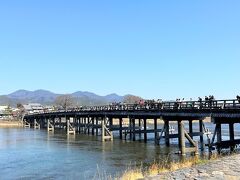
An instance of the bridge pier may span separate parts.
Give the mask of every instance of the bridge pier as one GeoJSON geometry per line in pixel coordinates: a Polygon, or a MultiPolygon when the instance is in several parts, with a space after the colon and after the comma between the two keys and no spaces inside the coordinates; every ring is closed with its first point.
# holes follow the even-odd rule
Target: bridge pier
{"type": "Polygon", "coordinates": [[[90,121],[90,117],[88,117],[87,120],[87,128],[88,136],[90,133],[90,126],[89,128],[90,121]]]}
{"type": "Polygon", "coordinates": [[[179,125],[179,129],[178,129],[180,137],[180,142],[179,140],[180,147],[181,155],[185,156],[186,155],[185,146],[185,136],[184,127],[184,123],[182,121],[178,121],[179,125]]]}
{"type": "Polygon", "coordinates": [[[119,136],[121,140],[122,138],[122,127],[123,119],[121,118],[119,118],[119,136]]]}
{"type": "Polygon", "coordinates": [[[97,116],[96,119],[96,136],[98,136],[98,130],[99,132],[98,126],[98,122],[99,118],[97,116]]]}
{"type": "Polygon", "coordinates": [[[76,114],[73,118],[73,126],[75,129],[75,133],[78,132],[78,125],[77,121],[78,121],[76,114]]]}
{"type": "Polygon", "coordinates": [[[154,135],[155,141],[156,143],[158,138],[157,125],[157,118],[154,118],[154,135]]]}
{"type": "Polygon", "coordinates": [[[137,140],[136,139],[135,128],[135,118],[132,118],[132,122],[133,134],[133,141],[137,140]]]}
{"type": "Polygon", "coordinates": [[[164,125],[165,129],[164,127],[165,131],[164,133],[165,135],[165,144],[168,148],[170,145],[169,132],[169,121],[168,120],[164,120],[164,125]]]}
{"type": "Polygon", "coordinates": [[[70,122],[70,119],[66,118],[66,123],[67,135],[71,135],[69,134],[75,135],[75,128],[73,128],[70,122]]]}
{"type": "Polygon", "coordinates": [[[53,125],[54,130],[56,127],[56,117],[52,117],[53,125]]]}
{"type": "Polygon", "coordinates": [[[95,121],[95,117],[92,117],[92,135],[94,135],[94,133],[95,127],[94,129],[95,121]]]}
{"type": "Polygon", "coordinates": [[[80,130],[81,126],[79,125],[81,125],[80,121],[80,117],[78,115],[77,117],[77,122],[76,127],[77,125],[77,130],[78,134],[80,134],[80,130]]]}
{"type": "Polygon", "coordinates": [[[83,120],[84,121],[84,125],[83,130],[84,130],[84,134],[87,134],[87,118],[85,116],[83,120]]]}
{"type": "Polygon", "coordinates": [[[59,125],[60,129],[64,129],[64,126],[62,122],[62,118],[60,116],[59,118],[59,125]]]}
{"type": "MultiPolygon", "coordinates": [[[[234,123],[229,123],[229,129],[230,141],[233,142],[234,142],[234,123]]],[[[231,144],[230,147],[230,151],[233,152],[235,148],[233,144],[231,144]]]]}
{"type": "Polygon", "coordinates": [[[192,134],[193,132],[193,127],[192,120],[187,121],[189,122],[189,133],[191,138],[193,138],[192,134]]]}
{"type": "Polygon", "coordinates": [[[81,132],[84,133],[85,133],[84,129],[85,125],[85,121],[84,123],[85,117],[82,117],[81,120],[81,132]]]}
{"type": "Polygon", "coordinates": [[[220,155],[221,151],[221,145],[220,147],[222,139],[221,129],[221,125],[222,124],[218,123],[216,125],[217,141],[217,150],[220,155]]]}
{"type": "Polygon", "coordinates": [[[200,137],[200,141],[201,151],[204,151],[204,146],[203,133],[203,121],[201,118],[199,121],[199,127],[200,137]]]}
{"type": "Polygon", "coordinates": [[[132,117],[127,118],[129,119],[129,130],[128,128],[129,134],[129,139],[132,140],[132,117]]]}
{"type": "Polygon", "coordinates": [[[138,120],[139,130],[139,140],[143,139],[142,138],[142,132],[141,134],[142,126],[142,122],[141,124],[142,120],[142,119],[139,118],[138,120]]]}
{"type": "Polygon", "coordinates": [[[34,129],[40,129],[40,124],[36,121],[38,120],[34,119],[34,129]]]}
{"type": "Polygon", "coordinates": [[[50,131],[54,132],[54,125],[52,125],[49,118],[47,120],[47,131],[50,132],[50,131]]]}
{"type": "Polygon", "coordinates": [[[30,128],[31,126],[31,125],[28,121],[24,119],[23,122],[23,127],[26,128],[30,128]]]}
{"type": "Polygon", "coordinates": [[[103,142],[107,140],[109,140],[113,141],[113,137],[112,132],[109,132],[111,131],[107,128],[106,123],[106,118],[103,118],[101,122],[101,126],[102,136],[102,140],[103,142]]]}
{"type": "Polygon", "coordinates": [[[147,119],[145,118],[143,119],[144,127],[144,141],[146,144],[147,140],[147,119]]]}

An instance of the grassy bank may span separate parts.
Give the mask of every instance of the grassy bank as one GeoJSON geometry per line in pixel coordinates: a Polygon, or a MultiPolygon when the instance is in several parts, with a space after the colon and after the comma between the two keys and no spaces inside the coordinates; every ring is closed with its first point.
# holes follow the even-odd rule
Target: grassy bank
{"type": "Polygon", "coordinates": [[[201,164],[207,163],[213,160],[218,158],[221,157],[215,154],[213,155],[212,155],[211,159],[205,158],[193,157],[179,161],[171,162],[170,163],[167,157],[166,160],[159,162],[154,162],[148,166],[146,167],[138,167],[126,170],[121,176],[113,178],[115,180],[134,180],[143,179],[144,177],[153,176],[157,175],[161,173],[169,172],[179,170],[177,169],[189,168],[196,165],[201,164]]]}

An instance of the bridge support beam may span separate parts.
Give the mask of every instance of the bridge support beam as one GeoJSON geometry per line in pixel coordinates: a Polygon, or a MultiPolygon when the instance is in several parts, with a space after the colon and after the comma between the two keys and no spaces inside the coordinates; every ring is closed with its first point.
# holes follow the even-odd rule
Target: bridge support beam
{"type": "Polygon", "coordinates": [[[89,128],[90,121],[90,117],[88,117],[87,120],[87,133],[89,136],[90,132],[90,126],[89,128]]]}
{"type": "Polygon", "coordinates": [[[50,131],[54,132],[54,125],[51,124],[49,119],[47,119],[47,131],[50,132],[50,131]]]}
{"type": "Polygon", "coordinates": [[[96,119],[96,136],[98,136],[98,129],[99,131],[98,126],[98,122],[99,118],[97,116],[96,119]]]}
{"type": "Polygon", "coordinates": [[[92,130],[92,135],[94,135],[94,133],[95,127],[94,129],[95,121],[95,117],[92,117],[92,128],[91,132],[92,130]]]}
{"type": "Polygon", "coordinates": [[[38,120],[34,119],[34,129],[40,129],[40,124],[36,121],[38,120]]]}
{"type": "Polygon", "coordinates": [[[192,120],[187,121],[189,122],[189,133],[191,138],[193,138],[192,134],[193,132],[193,127],[192,120]]]}
{"type": "Polygon", "coordinates": [[[169,121],[168,120],[164,120],[164,125],[165,129],[164,127],[165,131],[164,135],[165,133],[165,144],[168,148],[170,145],[169,131],[169,121]]]}
{"type": "Polygon", "coordinates": [[[178,145],[180,149],[181,147],[181,130],[180,132],[181,128],[181,121],[178,121],[178,145]]]}
{"type": "Polygon", "coordinates": [[[216,127],[217,139],[217,150],[220,155],[221,152],[221,145],[222,139],[221,128],[221,124],[220,123],[216,123],[216,127]]]}
{"type": "Polygon", "coordinates": [[[66,124],[67,128],[66,126],[67,131],[67,135],[71,135],[69,134],[75,135],[75,128],[73,128],[70,122],[70,119],[66,119],[67,123],[66,122],[67,126],[66,124]]]}
{"type": "Polygon", "coordinates": [[[154,135],[155,141],[156,143],[158,138],[157,125],[157,118],[154,118],[154,135]]]}
{"type": "Polygon", "coordinates": [[[133,141],[137,140],[136,139],[135,128],[135,118],[132,118],[132,122],[133,134],[133,141]]]}
{"type": "Polygon", "coordinates": [[[144,141],[146,144],[147,140],[147,119],[145,118],[143,119],[144,127],[144,141]]]}
{"type": "Polygon", "coordinates": [[[119,118],[119,136],[121,140],[122,138],[122,125],[123,119],[121,118],[119,118]]]}
{"type": "Polygon", "coordinates": [[[23,127],[26,128],[30,128],[31,126],[31,125],[28,121],[24,119],[23,122],[23,127]]]}
{"type": "MultiPolygon", "coordinates": [[[[229,123],[229,130],[230,140],[232,143],[233,144],[234,142],[234,123],[229,123]]],[[[231,152],[234,151],[234,147],[235,149],[234,145],[232,145],[231,144],[230,149],[231,152]]]]}
{"type": "Polygon", "coordinates": [[[101,125],[102,129],[101,127],[102,133],[102,140],[103,142],[107,140],[109,140],[113,141],[113,136],[111,131],[107,128],[106,123],[106,118],[103,118],[101,123],[103,123],[101,125]]]}
{"type": "Polygon", "coordinates": [[[204,145],[203,132],[203,120],[199,120],[199,132],[201,133],[200,136],[200,141],[201,151],[204,151],[204,145]]]}
{"type": "Polygon", "coordinates": [[[87,134],[87,118],[85,117],[84,116],[83,123],[84,127],[83,125],[83,130],[84,134],[87,134]]]}
{"type": "Polygon", "coordinates": [[[80,117],[81,129],[80,131],[83,133],[85,133],[84,130],[84,125],[85,127],[84,120],[85,118],[83,116],[81,119],[80,117]]]}
{"type": "Polygon", "coordinates": [[[182,156],[186,155],[185,148],[185,136],[184,127],[184,123],[181,121],[179,121],[179,124],[180,128],[179,129],[180,139],[179,143],[181,144],[180,151],[181,151],[181,155],[184,155],[182,156]]]}
{"type": "Polygon", "coordinates": [[[129,139],[132,140],[132,119],[133,118],[129,117],[129,139]]]}
{"type": "Polygon", "coordinates": [[[81,125],[80,121],[80,117],[77,117],[77,132],[80,133],[80,130],[81,126],[79,125],[81,125]]]}
{"type": "Polygon", "coordinates": [[[142,120],[142,119],[139,118],[138,121],[139,121],[138,125],[139,123],[139,140],[143,139],[142,138],[142,132],[141,134],[142,126],[142,122],[141,124],[142,120]]]}

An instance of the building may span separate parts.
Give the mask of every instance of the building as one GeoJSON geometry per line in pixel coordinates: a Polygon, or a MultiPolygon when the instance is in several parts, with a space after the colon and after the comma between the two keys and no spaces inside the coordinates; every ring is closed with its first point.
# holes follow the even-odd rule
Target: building
{"type": "Polygon", "coordinates": [[[54,107],[55,106],[45,106],[44,108],[44,112],[51,112],[55,110],[54,107]]]}
{"type": "Polygon", "coordinates": [[[30,113],[28,114],[37,113],[43,113],[44,112],[44,108],[41,104],[37,103],[28,103],[30,104],[23,105],[25,113],[30,113]]]}
{"type": "Polygon", "coordinates": [[[3,105],[5,106],[0,106],[0,113],[4,113],[6,110],[7,109],[10,107],[8,106],[3,105]]]}
{"type": "Polygon", "coordinates": [[[2,106],[0,106],[0,119],[12,119],[13,115],[13,110],[10,106],[4,105],[2,106]]]}

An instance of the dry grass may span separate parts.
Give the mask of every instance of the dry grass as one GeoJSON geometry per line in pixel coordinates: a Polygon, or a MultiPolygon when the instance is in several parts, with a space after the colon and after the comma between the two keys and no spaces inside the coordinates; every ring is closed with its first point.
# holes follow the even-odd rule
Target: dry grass
{"type": "Polygon", "coordinates": [[[144,174],[142,173],[141,169],[134,169],[132,170],[127,171],[118,179],[123,180],[135,180],[144,178],[144,174]]]}
{"type": "MultiPolygon", "coordinates": [[[[173,171],[184,168],[188,168],[198,164],[202,164],[207,162],[210,160],[205,159],[201,159],[197,157],[193,157],[185,160],[174,162],[169,162],[167,158],[166,160],[159,162],[160,163],[155,162],[146,168],[145,169],[141,168],[130,169],[125,172],[120,178],[116,178],[114,179],[125,180],[136,180],[141,179],[147,176],[152,176],[157,175],[157,174],[166,172],[173,171]]],[[[219,157],[215,155],[212,159],[216,159],[219,157]]]]}
{"type": "MultiPolygon", "coordinates": [[[[164,159],[163,159],[158,162],[154,161],[152,164],[147,166],[143,168],[143,165],[136,167],[136,165],[133,169],[130,165],[127,170],[121,175],[117,174],[113,177],[108,175],[103,171],[98,168],[97,169],[97,173],[93,180],[97,179],[98,180],[137,180],[142,179],[147,176],[154,176],[158,174],[178,170],[178,169],[189,168],[198,164],[203,164],[209,162],[210,160],[214,160],[219,158],[220,156],[216,154],[213,154],[209,160],[207,157],[202,158],[198,158],[197,156],[186,159],[180,161],[170,162],[169,156],[164,159]]],[[[232,179],[234,180],[235,176],[228,179],[232,179]]]]}
{"type": "MultiPolygon", "coordinates": [[[[94,179],[103,180],[137,180],[142,179],[147,176],[154,176],[159,174],[178,170],[178,169],[189,168],[196,165],[208,163],[211,160],[215,160],[223,156],[216,154],[212,154],[211,158],[206,157],[200,158],[197,156],[182,160],[173,162],[172,160],[170,163],[170,160],[168,156],[164,159],[163,159],[158,162],[154,161],[151,165],[144,166],[142,165],[138,167],[136,165],[132,168],[130,164],[127,170],[121,175],[117,174],[113,177],[108,175],[104,172],[98,169],[98,172],[94,179]]],[[[229,177],[229,179],[234,179],[236,177],[232,176],[234,177],[229,177]]]]}

